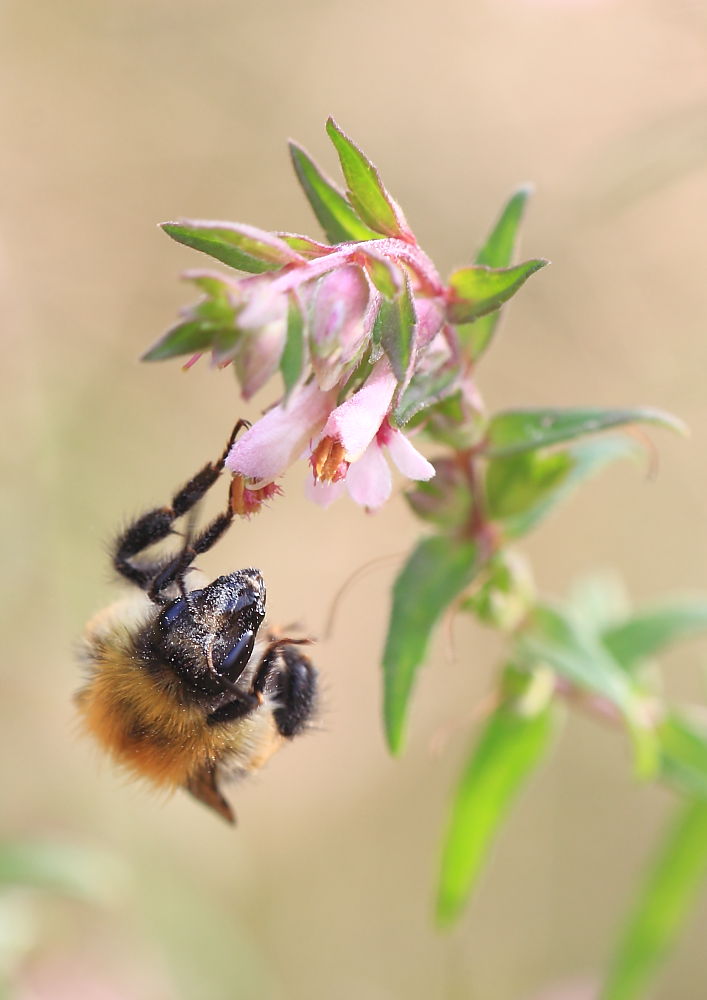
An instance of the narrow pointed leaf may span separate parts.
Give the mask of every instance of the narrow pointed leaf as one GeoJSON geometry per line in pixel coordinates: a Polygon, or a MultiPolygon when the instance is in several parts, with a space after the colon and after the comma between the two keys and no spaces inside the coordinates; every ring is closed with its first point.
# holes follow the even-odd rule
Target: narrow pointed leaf
{"type": "Polygon", "coordinates": [[[214,327],[200,319],[195,319],[178,324],[170,329],[142,356],[141,361],[155,361],[166,360],[177,356],[194,354],[210,350],[218,333],[214,327]]]}
{"type": "Polygon", "coordinates": [[[409,234],[397,206],[384,187],[376,168],[356,145],[341,130],[331,117],[326,124],[327,132],[338,154],[344,176],[347,182],[349,199],[363,221],[378,233],[394,237],[404,237],[409,234]]]}
{"type": "Polygon", "coordinates": [[[307,198],[328,240],[333,244],[349,241],[362,241],[381,238],[381,234],[371,229],[361,220],[343,194],[319,169],[315,163],[301,147],[291,141],[290,151],[295,172],[307,198]]]}
{"type": "Polygon", "coordinates": [[[387,738],[391,751],[396,754],[402,750],[409,701],[417,671],[424,659],[431,632],[441,615],[472,580],[480,568],[475,544],[441,536],[433,536],[422,541],[411,554],[396,580],[393,591],[393,602],[383,658],[384,682],[384,718],[387,738]]]}
{"type": "Polygon", "coordinates": [[[511,262],[516,245],[518,229],[522,220],[527,201],[533,189],[531,185],[526,184],[518,188],[507,202],[486,241],[477,254],[475,260],[475,264],[496,268],[508,266],[511,262]]]}
{"type": "MultiPolygon", "coordinates": [[[[507,202],[487,240],[475,258],[475,264],[496,268],[508,267],[512,263],[516,246],[518,229],[522,220],[526,203],[532,190],[531,186],[527,185],[518,189],[507,202]]],[[[471,324],[460,326],[458,332],[463,345],[471,358],[477,360],[489,347],[502,314],[497,311],[481,317],[471,324]]]]}
{"type": "Polygon", "coordinates": [[[324,256],[332,252],[332,247],[303,235],[284,232],[278,232],[278,237],[284,241],[289,247],[308,259],[315,259],[319,257],[324,256]]]}
{"type": "Polygon", "coordinates": [[[304,363],[304,322],[302,313],[297,302],[291,298],[288,309],[287,328],[285,345],[280,360],[280,371],[283,379],[285,390],[285,399],[288,399],[293,389],[298,382],[302,374],[304,363]]]}
{"type": "Polygon", "coordinates": [[[511,267],[498,269],[481,266],[473,266],[460,269],[451,274],[449,281],[453,296],[447,307],[447,315],[450,322],[460,324],[469,323],[500,308],[502,304],[512,297],[530,276],[546,265],[549,261],[542,259],[532,259],[511,267]]]}
{"type": "Polygon", "coordinates": [[[544,447],[567,440],[619,427],[640,423],[658,425],[685,435],[687,431],[682,421],[668,413],[652,408],[609,410],[594,408],[577,409],[529,409],[506,411],[495,416],[489,424],[486,453],[490,456],[508,455],[544,447]]]}
{"type": "Polygon", "coordinates": [[[626,669],[630,670],[661,651],[666,647],[681,640],[707,631],[707,599],[688,599],[645,610],[620,623],[614,625],[603,634],[603,641],[613,655],[626,669]]]}
{"type": "Polygon", "coordinates": [[[696,800],[681,806],[640,891],[634,910],[627,923],[601,996],[601,1000],[640,1000],[647,995],[647,989],[660,963],[672,946],[707,873],[707,801],[696,800]]]}
{"type": "Polygon", "coordinates": [[[411,367],[414,344],[415,327],[417,322],[414,301],[408,277],[406,275],[403,286],[398,294],[392,299],[382,297],[374,326],[373,337],[381,343],[390,362],[399,384],[406,384],[411,367]]]}
{"type": "Polygon", "coordinates": [[[491,716],[471,753],[454,796],[451,815],[444,845],[437,905],[437,917],[440,924],[448,924],[458,915],[473,888],[497,832],[518,792],[542,759],[548,749],[553,728],[551,709],[546,704],[538,714],[526,714],[514,703],[503,703],[491,716]]]}
{"type": "Polygon", "coordinates": [[[162,223],[163,230],[176,241],[206,254],[238,270],[254,273],[261,273],[279,269],[289,263],[302,263],[303,258],[284,241],[272,234],[249,226],[225,222],[202,220],[185,220],[178,222],[162,223]]]}
{"type": "Polygon", "coordinates": [[[457,391],[459,374],[455,366],[449,365],[443,365],[436,369],[428,372],[422,372],[414,374],[403,392],[393,413],[393,422],[401,428],[417,414],[448,397],[457,391]]]}

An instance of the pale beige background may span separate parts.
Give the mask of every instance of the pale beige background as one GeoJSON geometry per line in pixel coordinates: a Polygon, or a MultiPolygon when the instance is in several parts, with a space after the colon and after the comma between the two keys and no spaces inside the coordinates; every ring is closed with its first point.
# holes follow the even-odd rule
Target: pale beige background
{"type": "MultiPolygon", "coordinates": [[[[440,637],[418,690],[407,756],[391,763],[380,738],[378,665],[391,578],[416,529],[401,500],[369,518],[345,500],[324,514],[301,500],[302,470],[287,478],[285,499],[237,530],[203,565],[215,573],[255,563],[267,576],[273,620],[299,619],[320,635],[336,589],[368,559],[392,556],[350,588],[330,639],[316,649],[325,689],[321,729],[272,761],[266,772],[234,794],[242,823],[235,833],[182,796],[163,804],[117,777],[74,733],[70,696],[78,681],[71,647],[86,617],[117,594],[105,560],[106,543],[120,519],[156,502],[217,450],[235,417],[244,413],[230,372],[139,364],[136,359],[191,297],[176,275],[199,260],[157,231],[156,222],[182,215],[223,218],[319,234],[289,168],[284,140],[295,136],[333,172],[336,164],[322,127],[331,112],[377,162],[423,244],[445,270],[468,260],[512,186],[529,179],[538,186],[524,233],[524,250],[554,261],[521,292],[479,377],[488,405],[650,403],[678,412],[694,429],[690,443],[658,433],[660,476],[651,483],[635,467],[617,468],[592,485],[528,543],[542,588],[559,594],[591,567],[618,566],[638,598],[707,587],[706,243],[707,11],[698,2],[382,2],[124,0],[4,1],[0,6],[3,183],[0,189],[0,298],[2,317],[4,644],[0,734],[3,834],[54,837],[115,852],[132,880],[112,910],[46,903],[32,967],[37,997],[103,997],[99,987],[61,986],[91,974],[128,1000],[267,998],[524,1000],[555,984],[587,978],[605,962],[613,933],[670,803],[667,793],[632,785],[625,741],[576,718],[511,819],[474,903],[456,931],[444,937],[429,926],[432,890],[446,802],[466,744],[468,721],[490,683],[500,648],[490,635],[459,620],[453,658],[440,637]]],[[[693,1000],[705,994],[704,905],[687,932],[655,995],[664,1000],[693,1000]]],[[[675,696],[702,693],[703,645],[673,654],[668,676],[675,696]]]]}

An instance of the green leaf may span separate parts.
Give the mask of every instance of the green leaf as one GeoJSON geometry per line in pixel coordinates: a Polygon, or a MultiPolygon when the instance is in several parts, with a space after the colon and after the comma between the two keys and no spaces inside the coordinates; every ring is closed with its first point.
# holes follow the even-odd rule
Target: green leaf
{"type": "Polygon", "coordinates": [[[460,269],[452,273],[449,282],[454,297],[447,306],[447,316],[450,322],[463,324],[471,322],[500,308],[502,304],[512,297],[531,275],[546,265],[549,261],[542,259],[532,259],[511,267],[496,269],[480,266],[472,266],[460,269]]]}
{"type": "Polygon", "coordinates": [[[358,216],[341,191],[325,177],[314,162],[300,146],[291,141],[290,151],[295,172],[309,202],[329,241],[333,244],[349,241],[367,241],[373,239],[380,239],[381,235],[368,227],[358,216]]]}
{"type": "Polygon", "coordinates": [[[581,689],[600,696],[612,705],[624,716],[633,741],[636,770],[641,777],[654,777],[659,767],[659,747],[655,724],[644,706],[641,692],[634,687],[630,678],[611,656],[596,633],[584,622],[567,610],[547,604],[536,607],[525,628],[517,636],[516,657],[520,663],[532,666],[546,665],[581,689]]]}
{"type": "Polygon", "coordinates": [[[459,913],[470,893],[485,860],[494,837],[519,790],[546,753],[552,732],[552,714],[549,705],[544,704],[539,711],[529,712],[522,702],[502,703],[490,717],[469,757],[453,799],[452,811],[444,844],[436,915],[441,924],[449,924],[459,913]]]}
{"type": "Polygon", "coordinates": [[[438,368],[431,371],[415,373],[401,395],[392,415],[395,426],[402,427],[419,413],[449,397],[457,390],[459,373],[457,367],[444,361],[438,368]]]}
{"type": "Polygon", "coordinates": [[[548,453],[528,452],[492,459],[488,464],[486,486],[489,514],[492,520],[505,520],[526,512],[541,503],[568,475],[572,467],[572,458],[566,450],[548,453]]]}
{"type": "Polygon", "coordinates": [[[285,389],[285,399],[288,399],[293,389],[298,382],[302,374],[304,363],[304,321],[302,313],[296,300],[292,297],[289,302],[286,338],[285,345],[280,360],[280,369],[285,389]]]}
{"type": "MultiPolygon", "coordinates": [[[[516,243],[517,232],[524,213],[525,206],[532,189],[527,185],[518,189],[509,199],[489,236],[475,258],[475,264],[498,268],[508,267],[512,262],[516,243]]],[[[463,324],[458,331],[461,340],[472,359],[476,360],[483,354],[490,344],[500,319],[500,312],[494,312],[481,317],[471,324],[463,324]]]]}
{"type": "Polygon", "coordinates": [[[434,536],[421,541],[411,554],[396,580],[393,590],[393,602],[383,658],[384,682],[384,720],[389,747],[394,754],[401,752],[409,700],[417,671],[424,659],[430,635],[436,623],[445,610],[473,579],[480,567],[476,546],[472,543],[442,536],[434,536]]]}
{"type": "Polygon", "coordinates": [[[162,229],[176,241],[206,254],[238,270],[254,273],[261,273],[279,269],[289,263],[302,263],[302,257],[282,240],[270,233],[248,226],[231,223],[196,220],[185,220],[178,222],[162,223],[162,229]]]}
{"type": "Polygon", "coordinates": [[[664,721],[659,728],[659,736],[661,755],[661,773],[663,778],[681,792],[707,800],[707,729],[704,724],[673,711],[664,721]]]}
{"type": "Polygon", "coordinates": [[[683,434],[687,434],[685,426],[679,419],[663,411],[650,408],[641,408],[613,410],[583,408],[579,409],[523,409],[502,412],[493,417],[489,424],[486,453],[490,456],[510,455],[519,452],[533,450],[574,438],[618,427],[639,423],[654,424],[683,434]]]}
{"type": "Polygon", "coordinates": [[[672,827],[650,869],[646,881],[642,887],[634,910],[627,923],[601,995],[602,1000],[638,1000],[646,996],[646,990],[658,967],[672,945],[685,919],[707,871],[707,801],[692,801],[682,806],[672,827]]]}
{"type": "Polygon", "coordinates": [[[8,840],[0,843],[0,887],[21,886],[61,894],[93,902],[106,901],[120,891],[126,875],[115,858],[105,853],[87,848],[47,841],[8,840]]]}
{"type": "Polygon", "coordinates": [[[405,274],[403,286],[398,294],[392,299],[382,298],[374,326],[373,337],[379,339],[391,363],[392,368],[399,384],[405,384],[410,370],[414,343],[414,336],[417,319],[412,291],[409,279],[405,274]]]}
{"type": "Polygon", "coordinates": [[[518,647],[522,660],[529,660],[532,665],[545,664],[580,687],[605,698],[623,712],[630,713],[633,701],[632,688],[628,678],[594,634],[568,612],[547,604],[537,606],[527,627],[518,637],[518,647]]]}
{"type": "Polygon", "coordinates": [[[569,497],[580,485],[613,461],[637,456],[636,442],[614,435],[605,438],[576,443],[561,451],[547,452],[520,452],[491,459],[488,466],[487,485],[490,518],[501,521],[506,538],[516,538],[527,534],[559,504],[569,497]]]}
{"type": "Polygon", "coordinates": [[[214,342],[215,330],[213,326],[199,319],[195,319],[178,324],[169,330],[142,356],[141,361],[160,361],[182,355],[199,353],[209,350],[214,342]]]}
{"type": "Polygon", "coordinates": [[[627,670],[631,670],[669,645],[707,630],[707,599],[685,599],[644,610],[606,630],[603,635],[603,641],[612,654],[627,670]]]}
{"type": "Polygon", "coordinates": [[[378,233],[393,237],[405,237],[407,232],[396,205],[384,187],[376,168],[356,145],[341,130],[331,117],[327,122],[326,129],[339,157],[343,174],[347,183],[349,200],[363,221],[378,233]]]}
{"type": "Polygon", "coordinates": [[[475,260],[475,264],[496,268],[508,266],[512,260],[517,238],[517,232],[524,213],[526,203],[532,191],[532,185],[523,185],[516,190],[505,205],[495,225],[484,244],[477,254],[475,260]]]}
{"type": "Polygon", "coordinates": [[[391,300],[400,294],[403,283],[403,277],[398,269],[386,257],[374,253],[369,250],[364,253],[364,266],[375,287],[386,299],[391,300]]]}
{"type": "Polygon", "coordinates": [[[315,259],[333,252],[331,246],[320,242],[303,235],[284,232],[280,232],[276,235],[281,239],[291,248],[295,250],[303,256],[309,259],[315,259]]]}

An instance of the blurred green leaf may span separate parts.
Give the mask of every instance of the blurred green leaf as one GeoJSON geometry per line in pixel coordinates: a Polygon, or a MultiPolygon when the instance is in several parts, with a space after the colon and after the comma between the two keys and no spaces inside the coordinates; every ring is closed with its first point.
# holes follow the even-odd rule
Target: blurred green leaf
{"type": "Polygon", "coordinates": [[[707,800],[707,726],[673,711],[661,724],[658,732],[661,752],[661,768],[663,778],[684,793],[707,800]]]}
{"type": "Polygon", "coordinates": [[[166,360],[177,356],[194,354],[209,350],[213,344],[215,333],[214,327],[210,324],[198,319],[193,319],[178,324],[170,329],[142,356],[141,361],[153,361],[166,360]]]}
{"type": "Polygon", "coordinates": [[[409,279],[406,274],[402,287],[393,299],[382,298],[374,326],[374,336],[380,340],[399,384],[406,383],[411,364],[415,329],[417,321],[413,296],[409,279]]]}
{"type": "Polygon", "coordinates": [[[72,896],[86,901],[103,903],[112,900],[123,888],[126,878],[126,872],[114,857],[104,852],[74,845],[51,842],[10,840],[0,842],[0,886],[22,886],[72,896]]]}
{"type": "Polygon", "coordinates": [[[638,1000],[646,995],[646,989],[660,963],[670,948],[685,919],[707,870],[707,801],[693,801],[681,806],[677,818],[668,834],[641,890],[633,913],[627,923],[601,995],[602,1000],[638,1000]]]}
{"type": "Polygon", "coordinates": [[[523,451],[533,450],[574,438],[618,427],[639,423],[655,424],[682,434],[686,433],[685,425],[677,418],[668,413],[653,408],[643,408],[612,410],[582,408],[578,409],[528,409],[505,411],[493,417],[489,424],[487,454],[491,456],[508,455],[523,451]]]}
{"type": "Polygon", "coordinates": [[[341,130],[331,117],[325,128],[338,154],[342,170],[347,183],[350,202],[364,222],[378,233],[394,237],[405,236],[405,230],[394,202],[386,190],[376,168],[356,145],[341,130]]]}
{"type": "Polygon", "coordinates": [[[521,625],[536,602],[536,593],[531,571],[528,563],[518,552],[507,548],[501,548],[491,559],[487,565],[482,581],[462,603],[462,610],[470,612],[482,623],[496,629],[506,632],[514,631],[521,625]]]}
{"type": "MultiPolygon", "coordinates": [[[[475,258],[475,264],[495,268],[507,267],[512,263],[516,242],[517,232],[524,213],[525,206],[532,189],[528,186],[523,186],[514,193],[504,207],[492,231],[475,258]]],[[[475,360],[483,354],[490,344],[501,315],[498,311],[479,318],[471,324],[460,325],[458,332],[461,341],[470,356],[475,360]]]]}
{"type": "Polygon", "coordinates": [[[629,679],[591,630],[565,610],[546,604],[537,606],[527,627],[518,637],[518,647],[523,659],[527,659],[534,665],[547,664],[558,673],[583,689],[604,697],[623,712],[629,712],[632,705],[632,687],[629,679]]]}
{"type": "Polygon", "coordinates": [[[491,459],[488,464],[486,483],[489,516],[494,520],[505,520],[536,507],[566,478],[572,467],[572,458],[566,450],[548,453],[527,452],[491,459]]]}
{"type": "Polygon", "coordinates": [[[393,602],[383,658],[384,682],[384,717],[386,733],[390,749],[395,754],[401,752],[409,700],[417,671],[424,659],[431,632],[443,612],[473,579],[479,568],[477,548],[473,543],[443,536],[432,536],[421,541],[411,554],[396,580],[393,590],[393,602]]]}
{"type": "Polygon", "coordinates": [[[707,631],[707,599],[685,599],[644,610],[609,628],[603,633],[603,641],[612,654],[627,670],[631,670],[666,647],[681,640],[707,631]]]}
{"type": "Polygon", "coordinates": [[[302,258],[284,241],[272,234],[254,227],[232,223],[201,220],[184,220],[179,222],[163,223],[161,228],[176,241],[206,254],[238,270],[254,273],[261,273],[279,269],[288,263],[301,262],[302,258]]]}
{"type": "Polygon", "coordinates": [[[285,399],[289,398],[290,394],[302,375],[305,354],[304,345],[304,320],[300,307],[292,296],[289,300],[286,339],[280,362],[280,370],[283,380],[285,391],[285,399]]]}
{"type": "Polygon", "coordinates": [[[560,451],[519,452],[492,458],[489,462],[487,481],[490,517],[502,523],[506,538],[516,538],[528,533],[553,509],[572,494],[576,488],[613,461],[637,455],[636,443],[620,436],[614,435],[600,439],[580,442],[560,451]]]}
{"type": "Polygon", "coordinates": [[[644,708],[642,692],[634,687],[630,678],[613,658],[590,626],[566,609],[544,604],[536,607],[526,626],[518,635],[516,643],[516,654],[519,661],[534,665],[546,664],[579,688],[603,698],[623,715],[633,741],[636,768],[639,775],[646,778],[654,777],[659,767],[659,746],[655,724],[644,708]]]}
{"type": "Polygon", "coordinates": [[[290,150],[295,172],[309,202],[329,241],[333,244],[349,241],[364,241],[381,238],[381,234],[370,229],[358,216],[341,191],[325,177],[314,162],[302,148],[291,141],[290,150]]]}
{"type": "Polygon", "coordinates": [[[489,718],[468,760],[453,799],[452,811],[444,845],[437,905],[437,917],[440,924],[449,924],[459,913],[470,893],[487,855],[493,839],[517,793],[547,751],[552,731],[552,712],[547,702],[531,713],[520,700],[500,705],[489,718]]]}
{"type": "Polygon", "coordinates": [[[447,306],[447,316],[450,322],[457,324],[467,324],[485,315],[493,312],[514,295],[530,276],[546,265],[549,261],[542,259],[533,259],[511,267],[496,269],[480,266],[472,266],[459,269],[451,274],[449,281],[454,297],[447,306]]]}

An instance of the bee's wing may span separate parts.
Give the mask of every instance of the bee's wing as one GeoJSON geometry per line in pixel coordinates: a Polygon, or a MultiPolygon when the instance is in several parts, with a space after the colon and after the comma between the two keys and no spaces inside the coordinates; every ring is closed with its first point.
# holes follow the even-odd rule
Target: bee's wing
{"type": "Polygon", "coordinates": [[[216,782],[215,766],[208,764],[192,774],[184,786],[191,795],[216,812],[230,824],[235,824],[236,820],[233,810],[218,788],[216,782]]]}

